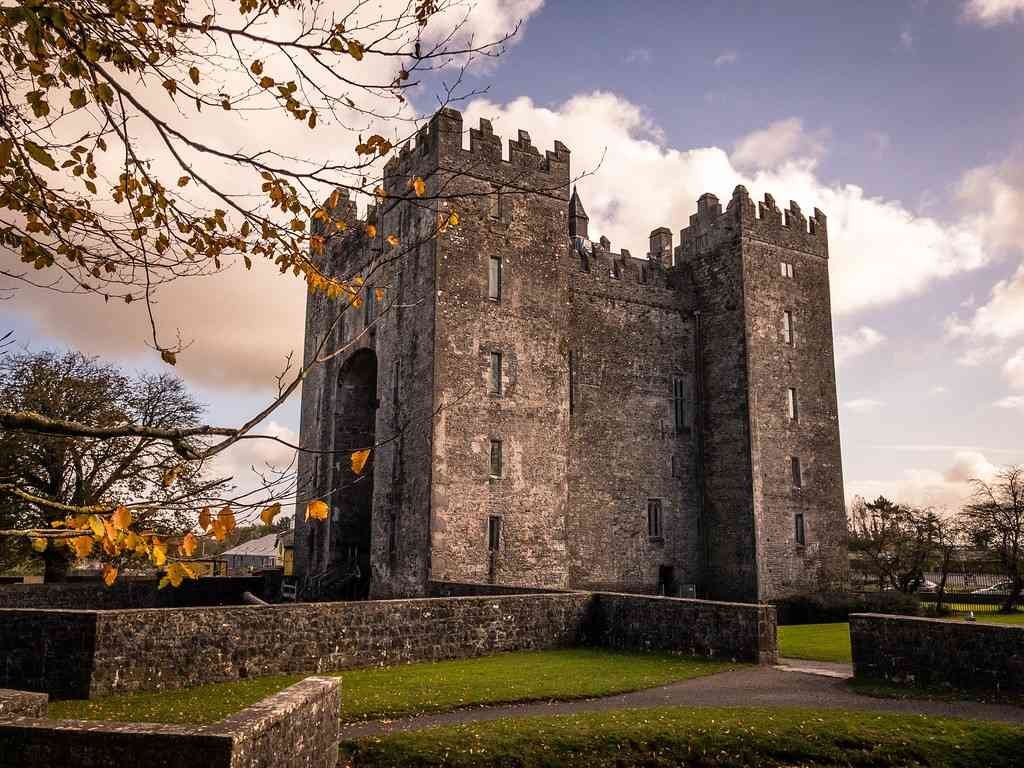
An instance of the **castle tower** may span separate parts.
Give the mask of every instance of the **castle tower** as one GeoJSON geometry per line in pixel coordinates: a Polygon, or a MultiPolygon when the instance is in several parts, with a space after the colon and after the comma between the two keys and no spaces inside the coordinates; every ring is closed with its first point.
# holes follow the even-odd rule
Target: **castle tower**
{"type": "Polygon", "coordinates": [[[846,569],[845,521],[830,303],[826,215],[818,210],[807,220],[795,203],[780,212],[770,195],[755,206],[744,187],[737,186],[725,212],[713,194],[702,195],[689,226],[682,230],[676,261],[689,267],[698,297],[703,401],[702,434],[706,583],[716,585],[719,597],[768,599],[823,588],[822,579],[841,577],[846,569]]]}

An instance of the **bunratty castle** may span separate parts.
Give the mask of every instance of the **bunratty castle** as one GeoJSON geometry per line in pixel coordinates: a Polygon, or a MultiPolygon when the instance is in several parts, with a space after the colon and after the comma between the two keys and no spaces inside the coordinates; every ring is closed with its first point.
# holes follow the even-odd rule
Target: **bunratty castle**
{"type": "Polygon", "coordinates": [[[423,595],[432,580],[641,592],[760,602],[812,589],[843,575],[846,567],[845,519],[830,304],[826,215],[816,209],[809,218],[793,203],[781,211],[770,195],[756,203],[740,185],[724,205],[712,194],[701,195],[677,246],[668,227],[650,232],[649,253],[639,258],[592,234],[581,199],[570,187],[570,150],[560,142],[541,154],[524,130],[508,143],[508,160],[488,120],[465,133],[461,113],[445,108],[385,167],[385,201],[367,213],[378,234],[370,239],[351,201],[340,195],[330,216],[350,224],[319,257],[327,274],[366,279],[358,308],[315,292],[307,301],[305,359],[344,349],[313,368],[303,387],[300,453],[295,565],[304,595],[359,598],[423,595]],[[302,520],[305,500],[324,498],[331,508],[328,520],[302,520]],[[352,473],[349,451],[376,445],[361,476],[352,473]],[[410,200],[410,182],[425,179],[426,196],[410,200]],[[445,227],[453,210],[461,220],[445,227]],[[401,245],[384,242],[393,232],[401,245]]]}

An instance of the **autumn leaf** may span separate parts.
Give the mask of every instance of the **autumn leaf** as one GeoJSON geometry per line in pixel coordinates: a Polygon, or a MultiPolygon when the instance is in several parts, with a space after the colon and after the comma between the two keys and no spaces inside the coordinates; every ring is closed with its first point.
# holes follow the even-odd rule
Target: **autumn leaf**
{"type": "Polygon", "coordinates": [[[190,176],[181,176],[177,182],[177,187],[183,187],[187,185],[190,181],[190,176]]]}
{"type": "Polygon", "coordinates": [[[89,526],[97,539],[101,539],[105,534],[105,529],[103,521],[98,515],[92,515],[89,519],[89,526]]]}
{"type": "Polygon", "coordinates": [[[177,90],[177,84],[176,80],[172,79],[167,79],[161,84],[164,88],[172,97],[176,94],[177,90]]]}
{"type": "Polygon", "coordinates": [[[351,470],[357,475],[361,475],[364,469],[366,463],[370,455],[371,451],[370,449],[361,449],[363,450],[354,451],[351,455],[351,470]]]}
{"type": "Polygon", "coordinates": [[[163,566],[166,561],[167,552],[165,544],[154,538],[152,544],[150,555],[152,561],[155,566],[159,567],[163,566]]]}
{"type": "Polygon", "coordinates": [[[211,515],[208,507],[203,507],[200,512],[198,521],[201,528],[205,531],[210,528],[211,520],[211,515]]]}
{"type": "Polygon", "coordinates": [[[399,245],[399,238],[394,234],[392,233],[387,236],[386,241],[391,247],[395,247],[399,245]]]}
{"type": "Polygon", "coordinates": [[[452,211],[449,217],[448,222],[450,226],[457,226],[459,223],[459,218],[458,214],[454,211],[452,211]]]}
{"type": "Polygon", "coordinates": [[[372,239],[376,237],[377,233],[377,229],[375,225],[371,224],[366,224],[366,231],[367,237],[372,239]]]}
{"type": "Polygon", "coordinates": [[[24,143],[25,149],[29,156],[38,163],[53,170],[57,170],[56,163],[53,158],[47,151],[37,144],[27,139],[24,143]]]}
{"type": "Polygon", "coordinates": [[[273,523],[274,517],[281,512],[281,503],[276,503],[269,506],[262,510],[260,514],[260,518],[264,525],[269,526],[273,523]]]}
{"type": "Polygon", "coordinates": [[[125,506],[121,506],[116,509],[111,518],[114,527],[118,530],[125,531],[131,526],[133,519],[131,512],[125,506]]]}
{"type": "Polygon", "coordinates": [[[323,520],[327,519],[329,512],[328,504],[321,500],[315,500],[308,503],[306,509],[306,520],[312,519],[323,520]]]}
{"type": "Polygon", "coordinates": [[[91,536],[79,536],[71,539],[71,545],[77,557],[81,559],[86,557],[92,552],[94,540],[91,536]]]}
{"type": "Polygon", "coordinates": [[[198,67],[192,66],[189,70],[189,74],[190,78],[194,84],[198,85],[200,77],[200,73],[198,67]]]}
{"type": "Polygon", "coordinates": [[[44,552],[47,547],[47,539],[35,537],[30,540],[32,548],[35,552],[40,553],[44,552]]]}
{"type": "Polygon", "coordinates": [[[363,59],[364,49],[360,42],[353,39],[348,42],[348,54],[357,61],[361,61],[363,59]]]}
{"type": "Polygon", "coordinates": [[[161,483],[164,488],[169,488],[177,479],[183,467],[180,463],[166,471],[161,478],[161,483]]]}
{"type": "Polygon", "coordinates": [[[171,365],[176,365],[176,353],[170,350],[161,350],[161,359],[165,362],[171,365]]]}
{"type": "Polygon", "coordinates": [[[219,511],[217,519],[218,521],[225,530],[230,533],[236,526],[235,515],[229,506],[225,506],[219,511]]]}
{"type": "Polygon", "coordinates": [[[179,552],[186,557],[191,557],[194,553],[198,545],[198,539],[189,531],[179,544],[179,552]]]}
{"type": "Polygon", "coordinates": [[[108,588],[112,586],[116,580],[118,575],[118,569],[110,564],[106,564],[103,568],[103,581],[108,588]]]}
{"type": "Polygon", "coordinates": [[[420,177],[416,177],[410,181],[410,185],[418,197],[423,197],[426,193],[426,186],[424,180],[420,177]]]}
{"type": "Polygon", "coordinates": [[[384,299],[385,293],[383,288],[375,288],[375,296],[377,303],[382,303],[384,299]]]}
{"type": "Polygon", "coordinates": [[[251,65],[250,68],[253,74],[257,75],[261,75],[263,71],[263,66],[261,61],[257,60],[254,60],[251,65]]]}

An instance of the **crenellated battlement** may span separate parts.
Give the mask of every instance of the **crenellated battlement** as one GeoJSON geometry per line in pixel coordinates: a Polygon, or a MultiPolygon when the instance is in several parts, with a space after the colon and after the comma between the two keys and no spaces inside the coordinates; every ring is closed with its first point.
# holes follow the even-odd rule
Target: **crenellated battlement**
{"type": "Polygon", "coordinates": [[[477,128],[469,128],[469,149],[463,147],[464,130],[462,113],[449,107],[436,112],[427,124],[419,129],[413,143],[406,142],[384,167],[385,188],[389,189],[389,181],[401,181],[415,175],[426,176],[439,168],[450,171],[471,170],[476,175],[493,178],[498,182],[512,175],[520,175],[524,172],[549,175],[556,181],[569,180],[570,151],[561,141],[555,140],[553,149],[543,153],[535,146],[527,130],[518,130],[517,137],[508,139],[508,160],[502,159],[502,138],[495,134],[490,120],[481,117],[477,128]]]}

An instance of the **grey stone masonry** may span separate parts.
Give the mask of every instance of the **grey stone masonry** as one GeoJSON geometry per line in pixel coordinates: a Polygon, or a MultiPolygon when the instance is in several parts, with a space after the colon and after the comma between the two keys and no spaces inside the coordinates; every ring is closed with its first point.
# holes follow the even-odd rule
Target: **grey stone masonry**
{"type": "Polygon", "coordinates": [[[0,720],[21,717],[43,718],[47,716],[48,694],[0,688],[0,720]]]}
{"type": "Polygon", "coordinates": [[[0,768],[250,768],[333,768],[338,760],[340,692],[339,679],[311,677],[267,698],[216,724],[195,727],[166,725],[43,719],[42,715],[4,720],[0,715],[0,768]]]}
{"type": "Polygon", "coordinates": [[[1019,626],[873,614],[851,614],[850,631],[855,677],[921,687],[944,687],[992,692],[1024,693],[1024,627],[1019,626]]]}
{"type": "Polygon", "coordinates": [[[475,657],[506,651],[552,649],[588,644],[643,650],[651,648],[748,661],[771,661],[775,652],[774,607],[639,596],[549,592],[526,594],[237,607],[88,611],[0,610],[0,627],[14,627],[0,642],[0,683],[6,687],[46,692],[55,698],[90,698],[121,693],[179,688],[279,673],[330,672],[359,667],[475,657]],[[85,624],[90,631],[88,644],[82,644],[72,636],[85,624]]]}

